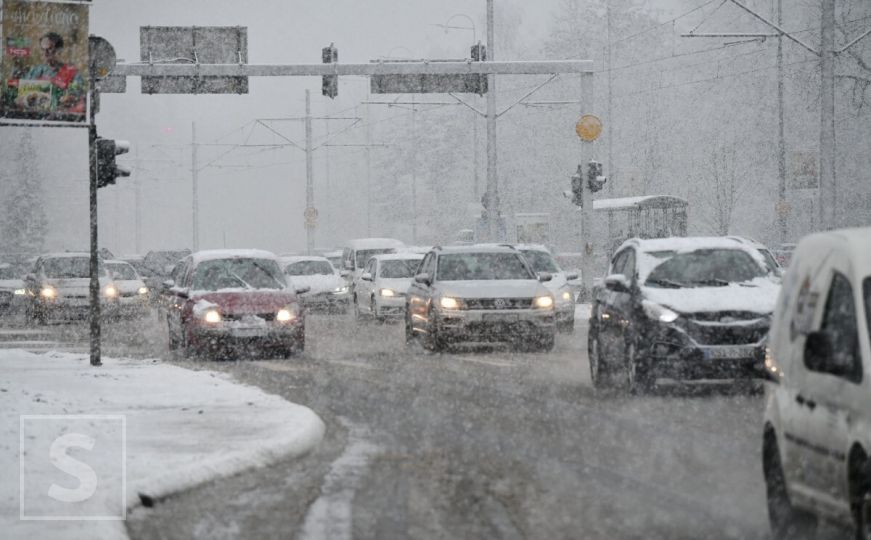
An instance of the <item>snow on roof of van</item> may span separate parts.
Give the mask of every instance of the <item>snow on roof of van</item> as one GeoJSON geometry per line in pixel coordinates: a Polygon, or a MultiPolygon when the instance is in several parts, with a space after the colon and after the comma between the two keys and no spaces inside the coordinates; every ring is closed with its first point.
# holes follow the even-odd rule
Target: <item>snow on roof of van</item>
{"type": "Polygon", "coordinates": [[[278,258],[283,264],[286,264],[304,261],[312,261],[329,262],[327,258],[322,256],[312,255],[292,255],[290,256],[282,256],[278,258]]]}
{"type": "Polygon", "coordinates": [[[422,260],[425,254],[418,253],[407,251],[403,252],[388,254],[382,254],[371,257],[380,261],[397,260],[422,260]]]}
{"type": "Polygon", "coordinates": [[[593,210],[626,210],[634,208],[655,208],[665,206],[688,206],[688,201],[678,197],[662,195],[650,195],[644,196],[593,200],[593,210]]]}
{"type": "Polygon", "coordinates": [[[799,250],[803,243],[811,242],[817,245],[825,245],[840,244],[847,251],[854,266],[862,275],[871,275],[871,227],[840,229],[816,233],[803,238],[799,243],[799,250]]]}
{"type": "Polygon", "coordinates": [[[377,249],[392,248],[402,248],[406,245],[402,241],[390,238],[362,238],[360,239],[353,239],[348,242],[347,246],[355,250],[377,249]]]}
{"type": "Polygon", "coordinates": [[[244,258],[269,259],[277,260],[276,254],[268,251],[253,249],[221,249],[217,250],[206,250],[197,252],[192,254],[193,264],[198,264],[204,261],[221,259],[244,258]]]}

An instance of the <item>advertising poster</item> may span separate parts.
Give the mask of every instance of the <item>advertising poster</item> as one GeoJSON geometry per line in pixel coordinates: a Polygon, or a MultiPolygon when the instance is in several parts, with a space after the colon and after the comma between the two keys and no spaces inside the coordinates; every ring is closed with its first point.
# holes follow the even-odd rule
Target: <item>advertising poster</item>
{"type": "Polygon", "coordinates": [[[0,83],[2,87],[2,99],[0,103],[0,118],[11,119],[42,120],[87,123],[88,5],[80,3],[18,0],[1,0],[2,4],[0,35],[3,49],[0,58],[0,83]]]}

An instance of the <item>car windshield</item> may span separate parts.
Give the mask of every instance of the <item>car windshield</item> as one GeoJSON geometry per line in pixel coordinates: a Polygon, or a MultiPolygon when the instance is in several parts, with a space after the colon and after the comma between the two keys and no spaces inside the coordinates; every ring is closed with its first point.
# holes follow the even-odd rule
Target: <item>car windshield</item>
{"type": "Polygon", "coordinates": [[[766,267],[770,273],[776,274],[779,270],[779,266],[772,254],[766,249],[758,249],[758,251],[763,258],[766,267]]]}
{"type": "Polygon", "coordinates": [[[0,280],[4,280],[15,279],[17,278],[13,269],[11,266],[2,266],[0,269],[0,280]]]}
{"type": "MultiPolygon", "coordinates": [[[[88,278],[90,275],[90,260],[86,257],[59,257],[45,259],[43,263],[43,272],[47,278],[55,279],[88,278]]],[[[98,271],[100,275],[104,275],[105,269],[101,262],[98,271]]]]}
{"type": "Polygon", "coordinates": [[[309,260],[305,261],[300,261],[286,265],[285,274],[292,276],[323,275],[330,275],[334,274],[334,270],[332,266],[328,261],[323,260],[309,260]]]}
{"type": "Polygon", "coordinates": [[[696,251],[675,254],[654,268],[647,277],[645,286],[674,288],[681,287],[719,286],[750,281],[765,275],[763,270],[750,254],[738,249],[701,249],[696,251]]]}
{"type": "Polygon", "coordinates": [[[387,248],[385,249],[381,249],[359,250],[356,251],[356,267],[360,268],[364,267],[366,263],[372,256],[382,254],[393,253],[396,251],[392,248],[387,248]]]}
{"type": "Polygon", "coordinates": [[[192,289],[199,290],[215,291],[222,289],[282,289],[286,288],[286,282],[278,265],[275,261],[268,259],[240,258],[220,259],[204,261],[196,267],[192,285],[192,289]]]}
{"type": "Polygon", "coordinates": [[[442,255],[438,261],[437,280],[444,281],[534,279],[528,268],[518,254],[514,253],[459,253],[442,255]]]}
{"type": "Polygon", "coordinates": [[[560,270],[550,253],[538,250],[521,250],[524,256],[530,264],[535,272],[539,272],[555,273],[560,271],[560,270]]]}
{"type": "Polygon", "coordinates": [[[413,277],[420,263],[420,259],[406,259],[402,260],[391,260],[381,261],[379,268],[379,277],[384,278],[409,278],[413,277]]]}
{"type": "Polygon", "coordinates": [[[124,280],[134,280],[139,279],[135,271],[132,266],[125,264],[108,264],[107,267],[112,273],[115,279],[124,280]]]}

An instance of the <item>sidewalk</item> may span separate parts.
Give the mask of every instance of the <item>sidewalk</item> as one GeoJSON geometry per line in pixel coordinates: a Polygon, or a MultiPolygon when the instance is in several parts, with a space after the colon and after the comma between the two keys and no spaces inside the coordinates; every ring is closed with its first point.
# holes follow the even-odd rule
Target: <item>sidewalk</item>
{"type": "Polygon", "coordinates": [[[239,385],[226,375],[208,371],[193,371],[151,360],[129,360],[103,359],[103,367],[89,367],[87,355],[55,353],[37,355],[17,350],[0,350],[0,528],[3,538],[127,538],[122,517],[144,497],[155,499],[217,478],[306,453],[320,442],[325,425],[311,410],[249,386],[239,385]],[[73,516],[80,520],[55,520],[59,516],[73,516]],[[101,515],[103,520],[81,520],[101,515]],[[90,415],[83,419],[68,415],[90,415]]]}

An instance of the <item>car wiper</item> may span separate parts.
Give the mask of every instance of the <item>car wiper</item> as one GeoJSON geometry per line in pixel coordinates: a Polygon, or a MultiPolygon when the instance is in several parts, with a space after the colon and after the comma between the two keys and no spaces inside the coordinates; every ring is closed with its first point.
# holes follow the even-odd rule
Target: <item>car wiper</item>
{"type": "Polygon", "coordinates": [[[280,282],[268,269],[262,266],[256,262],[252,262],[253,266],[254,266],[265,273],[271,279],[278,285],[279,285],[279,289],[284,289],[285,285],[280,282]]]}
{"type": "Polygon", "coordinates": [[[240,277],[233,272],[231,272],[233,271],[229,272],[230,277],[231,277],[236,280],[244,286],[244,288],[248,289],[252,289],[252,287],[245,281],[240,277]]]}
{"type": "Polygon", "coordinates": [[[722,279],[714,278],[710,278],[712,279],[693,280],[692,283],[702,285],[725,286],[729,286],[730,282],[722,279]]]}
{"type": "Polygon", "coordinates": [[[646,283],[668,288],[683,288],[687,286],[682,283],[666,279],[647,279],[646,283]]]}

